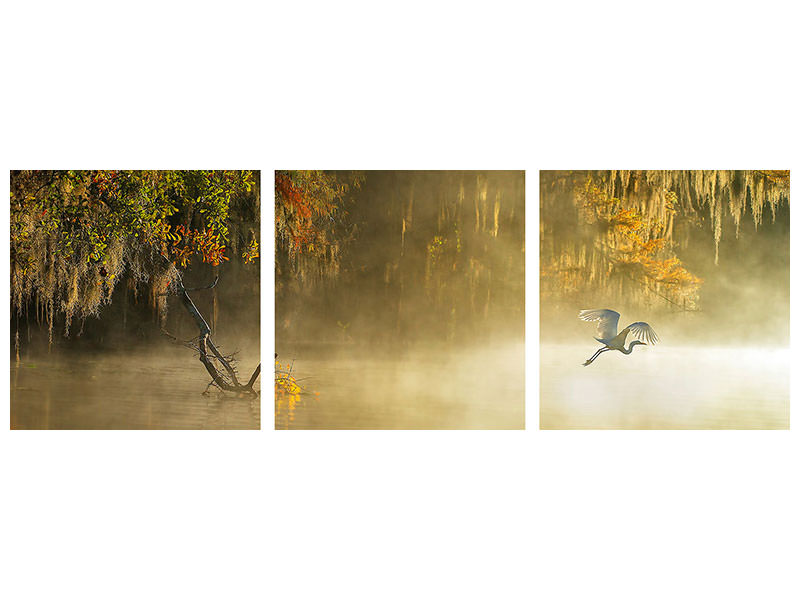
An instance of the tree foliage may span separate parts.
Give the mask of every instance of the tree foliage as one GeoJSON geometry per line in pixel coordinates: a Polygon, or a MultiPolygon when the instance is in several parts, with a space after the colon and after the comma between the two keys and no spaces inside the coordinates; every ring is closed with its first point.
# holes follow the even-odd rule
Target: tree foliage
{"type": "Polygon", "coordinates": [[[276,171],[275,180],[276,240],[279,246],[291,256],[306,254],[319,257],[325,257],[336,242],[333,238],[335,226],[344,216],[344,200],[349,191],[360,186],[364,176],[357,173],[345,175],[338,173],[304,170],[306,171],[276,171]]]}
{"type": "MultiPolygon", "coordinates": [[[[579,205],[587,224],[599,224],[602,237],[600,242],[606,250],[611,268],[621,270],[633,278],[672,289],[663,290],[675,299],[694,298],[702,280],[688,271],[672,251],[667,236],[668,222],[661,219],[652,219],[648,221],[638,208],[623,208],[619,198],[609,198],[604,190],[587,179],[583,189],[578,189],[579,205]]],[[[675,193],[669,193],[666,200],[668,214],[675,214],[675,193]]]]}
{"type": "Polygon", "coordinates": [[[279,340],[323,339],[343,343],[366,341],[375,348],[435,339],[446,344],[501,335],[499,324],[519,335],[524,309],[524,172],[431,171],[369,171],[363,176],[350,172],[276,172],[276,316],[279,340]],[[311,229],[310,237],[296,234],[311,229]]]}
{"type": "Polygon", "coordinates": [[[734,226],[737,239],[741,220],[749,211],[756,229],[761,224],[766,207],[774,220],[780,204],[789,200],[789,171],[554,171],[541,173],[541,222],[542,298],[596,306],[598,300],[638,302],[663,301],[691,311],[699,307],[702,280],[687,268],[679,255],[687,246],[691,233],[698,230],[710,232],[713,239],[715,264],[719,262],[719,248],[723,235],[723,221],[734,226]]]}
{"type": "Polygon", "coordinates": [[[231,244],[242,249],[240,256],[245,263],[258,258],[258,239],[252,230],[247,240],[234,239],[230,227],[233,202],[254,190],[257,176],[251,171],[137,171],[100,170],[96,171],[16,171],[11,173],[11,281],[12,305],[19,315],[33,302],[45,315],[52,336],[54,314],[65,315],[65,334],[69,333],[71,319],[96,314],[102,304],[110,301],[113,292],[124,273],[135,283],[148,283],[153,299],[163,294],[175,279],[176,268],[184,269],[197,262],[216,266],[230,259],[231,244]]]}

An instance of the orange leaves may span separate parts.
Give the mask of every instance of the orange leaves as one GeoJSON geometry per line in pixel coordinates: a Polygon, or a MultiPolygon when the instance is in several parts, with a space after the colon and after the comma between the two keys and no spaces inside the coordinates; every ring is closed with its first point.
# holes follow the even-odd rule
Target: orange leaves
{"type": "MultiPolygon", "coordinates": [[[[664,196],[665,212],[664,221],[654,217],[646,218],[637,204],[626,203],[627,207],[617,198],[610,197],[604,189],[587,179],[584,184],[576,187],[576,205],[585,224],[592,225],[597,246],[602,252],[607,263],[607,274],[616,273],[639,281],[648,287],[647,279],[658,286],[670,286],[668,294],[677,298],[695,295],[703,280],[689,272],[669,248],[668,241],[664,236],[668,229],[668,220],[676,212],[677,194],[670,192],[664,196]]],[[[559,267],[552,275],[562,290],[574,289],[577,281],[587,276],[581,269],[577,272],[559,267]]],[[[593,280],[591,276],[583,284],[589,284],[593,280]]]]}
{"type": "Polygon", "coordinates": [[[321,171],[276,171],[275,180],[275,223],[276,239],[281,247],[291,256],[306,254],[325,260],[331,246],[330,240],[337,235],[338,222],[334,217],[341,209],[349,185],[341,183],[340,175],[321,171]]]}
{"type": "Polygon", "coordinates": [[[330,207],[325,206],[324,202],[314,201],[313,197],[303,192],[286,174],[276,174],[276,200],[284,213],[283,218],[289,223],[288,228],[291,248],[294,252],[301,253],[304,248],[312,244],[318,234],[318,229],[314,224],[314,215],[325,215],[331,212],[330,207]]]}
{"type": "Polygon", "coordinates": [[[117,192],[119,187],[119,171],[111,170],[99,171],[95,171],[91,181],[91,183],[95,188],[98,193],[103,194],[117,192]]]}
{"type": "Polygon", "coordinates": [[[762,174],[769,180],[774,183],[787,186],[787,188],[789,184],[790,174],[790,170],[762,170],[757,172],[762,174]]]}
{"type": "Polygon", "coordinates": [[[681,286],[695,287],[702,284],[703,280],[690,273],[683,265],[681,261],[676,257],[672,257],[664,260],[644,259],[642,263],[649,277],[660,283],[681,286]]]}
{"type": "Polygon", "coordinates": [[[172,260],[185,268],[190,262],[193,254],[200,254],[204,262],[217,266],[223,261],[230,260],[225,254],[226,247],[220,240],[220,233],[212,228],[202,230],[189,229],[182,225],[178,225],[169,239],[172,240],[172,260]]]}
{"type": "Polygon", "coordinates": [[[303,198],[300,191],[292,182],[288,176],[281,174],[276,174],[275,184],[276,188],[276,195],[280,196],[287,204],[295,206],[301,206],[303,203],[303,198]]]}
{"type": "Polygon", "coordinates": [[[619,203],[618,199],[614,198],[609,198],[601,188],[593,184],[591,180],[587,179],[585,185],[581,188],[576,189],[576,193],[578,197],[578,205],[583,217],[588,223],[607,222],[610,216],[619,203]]]}
{"type": "Polygon", "coordinates": [[[620,209],[616,214],[610,215],[607,219],[609,223],[613,226],[635,231],[639,229],[643,226],[643,221],[641,215],[637,212],[633,210],[620,209]]]}
{"type": "Polygon", "coordinates": [[[242,253],[242,257],[247,265],[259,258],[259,245],[257,240],[253,239],[247,249],[242,253]]]}
{"type": "Polygon", "coordinates": [[[174,257],[174,261],[180,264],[183,269],[189,264],[191,256],[193,253],[192,248],[185,247],[180,249],[175,253],[174,257]]]}
{"type": "Polygon", "coordinates": [[[222,260],[229,260],[224,254],[226,248],[220,241],[218,233],[210,228],[195,238],[195,244],[198,252],[202,255],[203,261],[215,265],[219,265],[222,260]]]}
{"type": "Polygon", "coordinates": [[[276,200],[281,202],[283,210],[289,213],[286,220],[292,220],[292,225],[289,229],[291,247],[297,252],[301,251],[302,246],[307,245],[313,237],[312,211],[308,201],[303,195],[301,191],[286,174],[276,174],[275,186],[276,190],[276,200]]]}
{"type": "Polygon", "coordinates": [[[655,239],[651,239],[646,241],[638,240],[640,247],[639,252],[642,254],[649,255],[654,253],[664,248],[666,240],[662,238],[655,239]]]}

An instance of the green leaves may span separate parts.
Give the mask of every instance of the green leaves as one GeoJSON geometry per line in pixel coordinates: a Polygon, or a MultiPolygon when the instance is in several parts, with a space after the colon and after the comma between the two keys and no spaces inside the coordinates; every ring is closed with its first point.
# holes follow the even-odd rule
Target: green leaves
{"type": "MultiPolygon", "coordinates": [[[[69,290],[85,290],[89,282],[97,289],[97,283],[93,281],[101,267],[86,267],[96,262],[118,265],[104,280],[108,286],[109,299],[114,284],[131,257],[150,253],[163,256],[184,268],[196,259],[215,264],[229,259],[225,255],[229,239],[230,207],[253,189],[255,178],[251,171],[136,171],[102,170],[98,171],[15,171],[11,173],[10,218],[12,275],[12,296],[18,309],[29,298],[36,295],[55,306],[73,306],[80,299],[57,297],[69,290]]],[[[248,200],[250,206],[258,203],[248,200]]]]}

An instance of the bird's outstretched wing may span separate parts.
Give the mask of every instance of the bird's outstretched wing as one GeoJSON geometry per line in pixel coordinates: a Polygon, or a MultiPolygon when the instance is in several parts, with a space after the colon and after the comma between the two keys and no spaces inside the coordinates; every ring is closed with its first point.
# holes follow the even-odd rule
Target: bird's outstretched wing
{"type": "Polygon", "coordinates": [[[579,311],[579,319],[586,321],[598,321],[597,330],[597,338],[603,340],[609,340],[614,338],[617,334],[618,321],[621,314],[609,309],[590,309],[579,311]]]}
{"type": "Polygon", "coordinates": [[[648,323],[644,322],[635,322],[628,326],[628,328],[634,337],[649,344],[654,344],[660,341],[656,333],[648,323]]]}

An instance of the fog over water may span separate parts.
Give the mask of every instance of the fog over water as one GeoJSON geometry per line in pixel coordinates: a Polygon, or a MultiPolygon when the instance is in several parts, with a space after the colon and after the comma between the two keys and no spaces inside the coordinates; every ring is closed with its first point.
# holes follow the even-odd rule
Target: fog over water
{"type": "MultiPolygon", "coordinates": [[[[20,362],[16,361],[12,342],[10,370],[11,398],[11,427],[17,429],[260,429],[260,397],[221,392],[213,387],[204,394],[211,380],[196,352],[162,334],[155,310],[141,294],[136,298],[123,288],[115,292],[112,303],[102,308],[97,318],[86,319],[82,335],[73,332],[69,339],[58,334],[49,348],[46,330],[33,322],[20,324],[20,362]]],[[[248,378],[260,361],[258,279],[234,266],[222,272],[215,300],[211,291],[195,291],[191,295],[199,310],[215,327],[213,339],[224,354],[236,352],[240,378],[248,378]]],[[[198,329],[175,295],[168,297],[164,329],[180,341],[196,339],[198,329]]],[[[210,268],[196,268],[187,274],[187,284],[199,286],[213,280],[210,268]]],[[[261,390],[260,378],[253,388],[261,390]]]]}
{"type": "Polygon", "coordinates": [[[276,403],[276,427],[314,429],[519,429],[524,421],[524,403],[519,401],[524,393],[523,348],[519,345],[443,351],[420,349],[401,357],[381,356],[354,356],[344,352],[332,353],[325,357],[294,360],[294,369],[303,384],[311,393],[293,398],[287,395],[279,396],[276,403]]]}
{"type": "Polygon", "coordinates": [[[560,345],[542,344],[541,349],[541,379],[540,428],[549,429],[787,429],[789,424],[790,351],[786,348],[711,348],[699,346],[669,346],[637,347],[631,357],[615,352],[604,353],[591,365],[583,368],[582,363],[599,345],[560,345]]]}
{"type": "Polygon", "coordinates": [[[260,175],[259,171],[209,170],[29,170],[10,173],[10,366],[11,428],[22,429],[255,429],[260,427],[259,380],[256,368],[260,361],[260,175]]]}
{"type": "MultiPolygon", "coordinates": [[[[325,227],[324,252],[297,252],[292,245],[292,221],[283,230],[279,218],[276,254],[276,368],[275,427],[305,429],[521,429],[524,425],[524,172],[377,172],[367,171],[360,185],[351,189],[325,227]],[[280,381],[290,370],[299,389],[286,389],[280,381]]],[[[277,174],[286,189],[312,182],[332,187],[353,179],[350,173],[330,172],[313,176],[289,172],[277,174]]],[[[293,205],[278,198],[278,214],[289,214],[293,205]]]]}
{"type": "MultiPolygon", "coordinates": [[[[788,176],[761,175],[785,172],[650,172],[548,172],[542,176],[542,276],[540,362],[540,426],[544,428],[651,429],[785,429],[789,427],[789,221],[788,176]],[[582,364],[604,345],[595,340],[597,323],[579,320],[578,313],[585,309],[610,309],[620,313],[619,331],[634,322],[648,322],[661,340],[655,345],[637,345],[629,356],[617,351],[604,352],[588,367],[582,364]],[[667,277],[656,267],[663,264],[674,270],[676,264],[698,279],[667,277]],[[589,198],[581,191],[587,178],[600,190],[589,198]],[[649,252],[648,241],[659,250],[649,252]]],[[[626,346],[635,338],[630,333],[626,346]]]]}
{"type": "MultiPolygon", "coordinates": [[[[260,424],[260,401],[258,397],[223,394],[215,390],[203,395],[209,379],[204,368],[189,349],[162,347],[157,350],[98,354],[94,352],[65,353],[26,360],[10,368],[12,429],[258,429],[260,424]]],[[[251,360],[242,364],[243,372],[256,366],[251,360]]]]}

